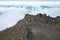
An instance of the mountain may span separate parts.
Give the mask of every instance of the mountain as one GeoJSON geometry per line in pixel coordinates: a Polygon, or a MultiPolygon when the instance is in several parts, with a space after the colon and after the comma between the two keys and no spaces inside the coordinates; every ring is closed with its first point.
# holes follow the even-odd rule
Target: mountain
{"type": "Polygon", "coordinates": [[[59,16],[55,18],[53,18],[49,16],[45,15],[47,14],[42,14],[40,13],[36,15],[26,14],[24,18],[24,19],[18,21],[17,24],[13,26],[2,31],[0,31],[0,40],[60,40],[60,17],[59,16]]]}

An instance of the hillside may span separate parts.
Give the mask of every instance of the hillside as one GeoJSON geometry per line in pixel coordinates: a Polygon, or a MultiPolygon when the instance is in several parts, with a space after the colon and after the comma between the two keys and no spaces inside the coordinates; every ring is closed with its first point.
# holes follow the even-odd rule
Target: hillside
{"type": "Polygon", "coordinates": [[[59,16],[55,18],[53,18],[49,16],[45,15],[47,14],[42,14],[40,13],[36,15],[26,14],[24,18],[24,19],[18,21],[17,24],[13,26],[2,31],[0,31],[0,40],[60,40],[60,17],[59,16]]]}

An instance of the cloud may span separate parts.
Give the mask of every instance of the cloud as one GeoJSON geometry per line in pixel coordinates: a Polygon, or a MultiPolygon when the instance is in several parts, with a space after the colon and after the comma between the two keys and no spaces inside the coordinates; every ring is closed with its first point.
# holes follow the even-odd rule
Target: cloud
{"type": "Polygon", "coordinates": [[[0,15],[0,23],[1,21],[0,26],[0,30],[2,30],[12,26],[13,25],[15,25],[17,21],[24,18],[25,14],[29,13],[28,12],[25,8],[4,8],[2,11],[2,15],[0,15]]]}
{"type": "Polygon", "coordinates": [[[1,12],[1,15],[0,15],[0,21],[1,23],[0,23],[0,30],[3,30],[10,27],[16,24],[17,21],[23,19],[24,18],[25,14],[33,14],[33,15],[36,15],[37,13],[42,13],[42,14],[45,14],[46,13],[48,15],[52,16],[52,17],[60,16],[60,11],[59,10],[60,10],[60,3],[59,2],[0,2],[0,12],[1,12]],[[44,7],[42,8],[42,7],[44,7]],[[44,9],[43,9],[44,8],[44,9]]]}
{"type": "Polygon", "coordinates": [[[39,6],[43,9],[48,8],[53,8],[55,7],[47,6],[39,6]]]}
{"type": "Polygon", "coordinates": [[[2,14],[0,11],[0,16],[2,14]]]}
{"type": "Polygon", "coordinates": [[[43,8],[41,9],[45,9],[56,8],[60,8],[60,5],[54,5],[56,6],[52,5],[54,6],[49,5],[49,6],[44,5],[39,7],[43,8]]]}

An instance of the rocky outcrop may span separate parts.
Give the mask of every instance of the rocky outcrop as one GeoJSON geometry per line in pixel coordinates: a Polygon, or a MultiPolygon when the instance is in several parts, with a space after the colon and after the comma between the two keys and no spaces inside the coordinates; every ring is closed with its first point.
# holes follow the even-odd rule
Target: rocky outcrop
{"type": "Polygon", "coordinates": [[[17,24],[11,27],[4,30],[0,32],[0,40],[60,40],[60,17],[59,16],[55,18],[49,17],[51,16],[46,16],[46,14],[42,14],[40,13],[36,15],[26,14],[24,18],[24,19],[21,20],[17,22],[17,24]]]}
{"type": "Polygon", "coordinates": [[[52,25],[60,25],[60,20],[59,22],[60,18],[58,15],[56,18],[53,18],[48,15],[48,17],[46,14],[42,14],[40,13],[36,15],[26,14],[24,20],[27,21],[29,22],[27,23],[31,22],[35,22],[44,23],[52,25]]]}

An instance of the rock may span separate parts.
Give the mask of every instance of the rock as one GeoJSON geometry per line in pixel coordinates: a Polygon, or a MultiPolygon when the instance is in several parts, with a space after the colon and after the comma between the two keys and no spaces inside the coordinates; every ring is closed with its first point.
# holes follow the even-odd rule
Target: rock
{"type": "Polygon", "coordinates": [[[0,31],[0,40],[60,40],[60,30],[59,32],[60,28],[60,17],[53,18],[49,16],[46,16],[46,14],[38,14],[36,15],[26,14],[24,18],[24,19],[18,21],[16,25],[13,26],[2,31],[0,31]]]}

